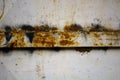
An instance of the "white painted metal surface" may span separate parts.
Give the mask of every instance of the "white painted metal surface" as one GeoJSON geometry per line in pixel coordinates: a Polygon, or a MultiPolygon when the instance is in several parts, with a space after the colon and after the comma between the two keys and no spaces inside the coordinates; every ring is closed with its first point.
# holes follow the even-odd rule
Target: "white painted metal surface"
{"type": "MultiPolygon", "coordinates": [[[[75,1],[71,0],[34,0],[5,0],[6,2],[5,15],[0,24],[1,26],[4,25],[8,25],[6,24],[13,25],[28,24],[35,25],[39,24],[46,23],[50,25],[57,25],[58,27],[58,28],[62,29],[66,23],[76,23],[81,24],[84,28],[86,25],[90,25],[92,23],[100,23],[105,26],[107,27],[111,27],[114,29],[119,28],[120,18],[119,13],[120,15],[120,1],[118,0],[73,0],[75,1]]],[[[0,0],[1,2],[2,5],[2,0],[0,0]]],[[[0,7],[2,6],[1,4],[0,7]]]]}
{"type": "MultiPolygon", "coordinates": [[[[61,50],[58,52],[50,50],[35,50],[32,54],[28,51],[24,50],[14,50],[6,54],[1,51],[0,54],[0,80],[97,80],[120,80],[120,50],[118,49],[110,49],[105,52],[102,50],[93,50],[87,54],[81,56],[81,52],[78,52],[74,50],[61,50]]],[[[29,24],[33,25],[46,23],[50,25],[57,25],[59,29],[62,29],[65,24],[68,23],[72,23],[74,22],[80,24],[85,27],[87,25],[91,24],[92,22],[99,23],[103,24],[104,26],[113,28],[114,29],[118,29],[120,25],[120,0],[67,0],[16,0],[6,0],[5,14],[1,21],[0,22],[0,27],[2,27],[5,25],[12,25],[29,24]]],[[[0,0],[0,11],[2,7],[2,0],[0,0]]]]}
{"type": "Polygon", "coordinates": [[[87,54],[81,55],[81,53],[74,50],[62,50],[58,52],[54,51],[44,50],[36,50],[32,55],[30,52],[24,51],[15,51],[9,52],[9,54],[3,55],[1,51],[0,56],[0,62],[3,64],[0,64],[0,79],[3,80],[62,80],[97,80],[119,80],[120,78],[119,73],[120,75],[120,53],[119,55],[120,50],[109,50],[106,52],[102,50],[94,50],[90,52],[87,54]]]}

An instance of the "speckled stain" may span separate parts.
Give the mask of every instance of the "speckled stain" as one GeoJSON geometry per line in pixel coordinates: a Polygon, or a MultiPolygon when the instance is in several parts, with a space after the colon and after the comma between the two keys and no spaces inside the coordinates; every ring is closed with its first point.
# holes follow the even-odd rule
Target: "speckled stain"
{"type": "Polygon", "coordinates": [[[41,77],[41,73],[40,75],[41,69],[39,65],[36,65],[36,73],[39,79],[41,77]]]}
{"type": "Polygon", "coordinates": [[[35,70],[39,80],[45,80],[46,76],[45,75],[44,66],[43,62],[44,64],[44,60],[45,58],[43,52],[39,51],[34,52],[36,53],[36,56],[37,54],[40,59],[37,60],[35,70]]]}

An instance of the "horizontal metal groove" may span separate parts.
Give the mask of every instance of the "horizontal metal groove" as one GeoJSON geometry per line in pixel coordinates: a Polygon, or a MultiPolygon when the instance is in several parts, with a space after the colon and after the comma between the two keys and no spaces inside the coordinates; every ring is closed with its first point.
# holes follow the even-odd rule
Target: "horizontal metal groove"
{"type": "Polygon", "coordinates": [[[31,47],[35,48],[44,47],[120,47],[120,30],[116,30],[108,29],[102,27],[98,25],[92,25],[94,26],[93,28],[89,28],[89,30],[82,28],[80,25],[76,24],[72,24],[70,25],[66,25],[63,30],[58,30],[57,27],[50,27],[47,25],[35,26],[33,27],[29,25],[24,25],[19,28],[11,28],[10,26],[6,26],[4,30],[0,30],[0,47],[4,47],[21,48],[31,47]]]}
{"type": "Polygon", "coordinates": [[[90,47],[110,47],[115,46],[113,47],[118,46],[116,47],[120,46],[120,32],[80,32],[82,31],[76,32],[70,32],[62,31],[58,31],[54,33],[55,32],[29,32],[20,31],[16,32],[4,33],[0,33],[0,43],[1,47],[87,47],[85,46],[90,47]]]}

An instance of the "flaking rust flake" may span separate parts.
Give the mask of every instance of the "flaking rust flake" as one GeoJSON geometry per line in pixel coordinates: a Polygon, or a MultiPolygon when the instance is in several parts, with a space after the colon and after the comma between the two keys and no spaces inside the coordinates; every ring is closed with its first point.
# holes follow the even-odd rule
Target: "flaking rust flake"
{"type": "Polygon", "coordinates": [[[109,29],[97,24],[91,24],[92,27],[90,28],[84,28],[80,25],[76,24],[70,24],[68,25],[64,25],[66,26],[62,29],[64,30],[58,30],[58,28],[56,27],[49,27],[48,25],[34,26],[34,27],[30,25],[23,25],[18,28],[11,28],[10,26],[6,26],[5,29],[1,29],[0,32],[0,47],[19,48],[32,47],[36,48],[43,47],[120,47],[120,30],[115,30],[109,29]]]}

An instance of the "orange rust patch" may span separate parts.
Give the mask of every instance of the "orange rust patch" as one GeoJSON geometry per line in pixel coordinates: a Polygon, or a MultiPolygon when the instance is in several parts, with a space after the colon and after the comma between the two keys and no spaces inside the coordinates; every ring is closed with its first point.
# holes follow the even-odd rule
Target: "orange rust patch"
{"type": "Polygon", "coordinates": [[[98,46],[98,44],[96,43],[94,43],[94,46],[98,46]]]}
{"type": "Polygon", "coordinates": [[[39,31],[45,32],[49,32],[50,30],[50,29],[48,25],[42,25],[39,27],[39,31]]]}
{"type": "Polygon", "coordinates": [[[112,44],[113,43],[109,43],[110,47],[112,44]]]}
{"type": "Polygon", "coordinates": [[[35,31],[45,32],[49,32],[50,31],[50,27],[47,25],[40,25],[42,26],[35,25],[34,27],[35,31]]]}
{"type": "Polygon", "coordinates": [[[48,32],[39,32],[35,33],[35,36],[33,40],[33,46],[36,47],[54,47],[54,46],[56,43],[56,39],[54,35],[48,32]]]}
{"type": "Polygon", "coordinates": [[[101,42],[97,43],[94,43],[94,46],[106,46],[101,42]]]}
{"type": "Polygon", "coordinates": [[[120,39],[119,33],[120,34],[119,32],[112,32],[110,33],[106,33],[107,37],[108,36],[106,40],[112,40],[110,41],[114,40],[119,41],[120,39]]]}
{"type": "Polygon", "coordinates": [[[76,44],[78,42],[75,42],[75,37],[76,39],[78,34],[74,32],[59,32],[60,38],[59,44],[63,46],[71,46],[76,44]]]}
{"type": "Polygon", "coordinates": [[[88,32],[90,33],[86,35],[89,36],[89,37],[94,39],[95,40],[102,40],[101,36],[102,36],[100,32],[99,33],[95,32],[88,32]]]}
{"type": "Polygon", "coordinates": [[[105,32],[103,33],[109,36],[119,36],[119,34],[120,32],[105,32]]]}
{"type": "Polygon", "coordinates": [[[64,46],[69,45],[74,45],[74,41],[68,40],[61,40],[60,43],[60,45],[64,46]]]}
{"type": "Polygon", "coordinates": [[[26,45],[24,39],[24,35],[25,35],[23,31],[20,31],[16,32],[12,33],[12,34],[14,38],[11,42],[10,40],[10,44],[9,42],[7,46],[10,47],[26,47],[26,45]]]}
{"type": "Polygon", "coordinates": [[[0,33],[0,45],[3,41],[5,36],[4,33],[0,33]]]}
{"type": "Polygon", "coordinates": [[[52,34],[57,33],[58,29],[58,28],[54,26],[55,27],[51,27],[51,32],[54,33],[52,34]]]}
{"type": "MultiPolygon", "coordinates": [[[[93,40],[91,45],[91,43],[90,42],[90,46],[102,46],[117,45],[119,46],[119,44],[118,44],[120,39],[119,32],[120,34],[119,30],[115,30],[104,28],[103,26],[97,25],[92,25],[95,27],[89,29],[85,28],[83,29],[80,25],[76,24],[69,24],[64,27],[64,31],[59,31],[56,26],[49,27],[48,25],[43,25],[39,26],[37,25],[33,27],[27,29],[26,27],[25,30],[21,28],[19,29],[15,28],[15,30],[13,27],[10,33],[14,34],[13,35],[12,38],[8,44],[8,47],[38,47],[53,47],[57,46],[62,47],[77,47],[82,46],[80,42],[79,40],[78,42],[78,39],[82,41],[84,42],[82,43],[86,43],[87,41],[86,42],[81,39],[81,38],[85,37],[86,41],[87,39],[87,38],[91,40],[93,40]],[[24,39],[25,35],[26,37],[25,33],[27,32],[33,32],[34,34],[34,36],[32,36],[33,41],[31,42],[25,42],[24,39]],[[102,42],[104,38],[107,41],[109,42],[103,44],[102,42]],[[112,42],[112,44],[108,44],[111,42],[112,42]],[[29,44],[31,45],[28,45],[29,44]]],[[[1,33],[0,36],[0,41],[1,39],[0,43],[3,42],[1,33]]],[[[89,46],[89,44],[85,44],[85,46],[89,46]]],[[[7,31],[3,30],[3,33],[7,31]]]]}
{"type": "Polygon", "coordinates": [[[34,27],[36,32],[37,31],[38,31],[40,26],[36,25],[34,27]]]}
{"type": "Polygon", "coordinates": [[[56,27],[51,27],[51,30],[54,31],[58,30],[58,28],[56,27]]]}
{"type": "Polygon", "coordinates": [[[83,31],[82,27],[80,25],[76,24],[69,24],[71,25],[67,25],[64,27],[64,31],[68,31],[69,32],[70,31],[74,32],[79,31],[83,31]]]}
{"type": "Polygon", "coordinates": [[[51,30],[54,31],[58,30],[58,28],[56,27],[51,27],[51,30]]]}
{"type": "Polygon", "coordinates": [[[49,32],[50,31],[54,33],[56,33],[58,29],[57,27],[53,26],[54,27],[50,27],[47,25],[40,25],[42,26],[35,25],[34,27],[35,31],[45,32],[49,32]]]}
{"type": "Polygon", "coordinates": [[[94,33],[94,37],[99,38],[100,38],[100,35],[96,33],[94,33]]]}
{"type": "Polygon", "coordinates": [[[119,41],[120,39],[114,38],[108,38],[105,40],[111,40],[111,41],[113,40],[116,41],[114,40],[119,41]]]}
{"type": "Polygon", "coordinates": [[[104,46],[104,44],[102,43],[98,44],[101,46],[104,46]]]}
{"type": "Polygon", "coordinates": [[[60,38],[63,39],[68,39],[69,40],[78,36],[77,35],[75,32],[59,32],[60,38]]]}

